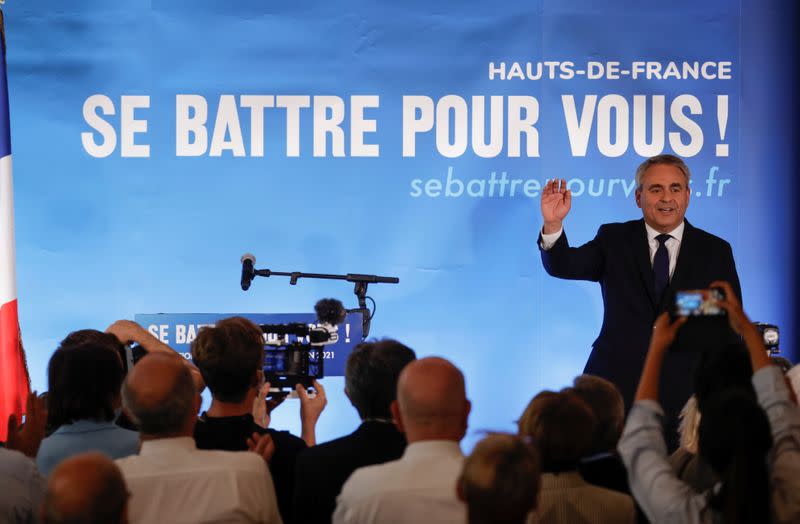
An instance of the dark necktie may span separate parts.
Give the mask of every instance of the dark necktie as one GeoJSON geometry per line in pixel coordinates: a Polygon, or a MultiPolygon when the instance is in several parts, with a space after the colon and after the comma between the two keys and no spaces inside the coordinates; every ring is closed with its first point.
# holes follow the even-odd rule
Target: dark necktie
{"type": "Polygon", "coordinates": [[[669,255],[666,246],[666,241],[672,237],[667,234],[661,234],[655,237],[659,244],[654,257],[653,266],[655,294],[656,301],[660,303],[663,293],[669,282],[669,255]]]}

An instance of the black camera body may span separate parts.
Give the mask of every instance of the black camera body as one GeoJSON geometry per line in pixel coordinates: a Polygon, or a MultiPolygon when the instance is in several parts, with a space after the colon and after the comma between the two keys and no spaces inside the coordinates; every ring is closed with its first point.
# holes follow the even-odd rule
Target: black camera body
{"type": "Polygon", "coordinates": [[[332,335],[327,329],[303,324],[285,324],[269,325],[260,325],[262,331],[268,336],[264,349],[263,373],[266,381],[270,383],[271,387],[280,390],[293,390],[298,383],[307,388],[312,386],[313,380],[324,378],[324,354],[322,346],[338,341],[338,334],[334,331],[332,335]]]}
{"type": "Polygon", "coordinates": [[[344,321],[346,312],[341,302],[335,299],[322,299],[315,304],[318,323],[309,325],[301,323],[277,324],[260,324],[261,331],[266,335],[263,368],[265,380],[270,383],[271,387],[280,391],[293,390],[297,384],[301,384],[306,388],[310,388],[314,381],[324,377],[324,346],[338,342],[338,325],[344,321]]]}

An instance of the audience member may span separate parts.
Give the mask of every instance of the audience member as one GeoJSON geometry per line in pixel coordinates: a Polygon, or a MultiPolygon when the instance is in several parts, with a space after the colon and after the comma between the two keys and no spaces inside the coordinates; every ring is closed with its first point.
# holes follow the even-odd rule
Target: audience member
{"type": "Polygon", "coordinates": [[[18,428],[16,415],[10,415],[8,422],[8,435],[5,448],[0,447],[0,518],[0,522],[12,524],[27,524],[36,521],[38,510],[44,495],[45,481],[37,469],[32,459],[35,455],[44,436],[44,429],[47,417],[42,401],[32,392],[27,399],[25,424],[18,428]]]}
{"type": "Polygon", "coordinates": [[[751,379],[753,373],[747,349],[740,344],[719,346],[711,346],[702,351],[696,365],[693,375],[693,394],[682,412],[681,424],[679,428],[681,446],[669,457],[669,461],[678,477],[700,493],[712,488],[717,481],[714,471],[698,452],[698,432],[704,407],[710,398],[719,392],[731,388],[743,389],[755,401],[755,393],[752,386],[751,379]]]}
{"type": "Polygon", "coordinates": [[[379,341],[363,343],[355,347],[347,359],[345,369],[345,394],[357,411],[362,423],[352,434],[311,448],[298,455],[295,483],[294,515],[296,522],[305,524],[330,523],[336,504],[336,499],[349,476],[358,468],[401,458],[406,445],[405,437],[397,429],[392,419],[391,404],[396,398],[398,377],[405,366],[416,358],[414,351],[397,341],[388,339],[379,341]]]}
{"type": "Polygon", "coordinates": [[[522,524],[528,519],[529,513],[535,510],[539,493],[540,475],[539,459],[535,448],[518,436],[503,434],[492,434],[480,441],[465,462],[457,484],[458,497],[467,504],[468,524],[522,524]]]}
{"type": "Polygon", "coordinates": [[[723,288],[726,297],[717,303],[726,310],[731,327],[744,338],[753,371],[752,382],[760,409],[746,388],[728,387],[709,394],[704,403],[697,399],[702,415],[699,428],[699,452],[721,480],[708,493],[699,494],[677,478],[667,460],[661,421],[662,412],[658,403],[659,377],[664,356],[686,318],[670,321],[668,314],[661,315],[655,325],[648,353],[633,406],[618,448],[628,470],[632,492],[652,522],[728,523],[761,522],[799,522],[800,516],[800,409],[792,403],[782,373],[769,360],[760,334],[744,313],[729,284],[715,281],[711,286],[723,288]]]}
{"type": "Polygon", "coordinates": [[[594,415],[596,423],[592,444],[586,456],[579,463],[578,470],[584,480],[594,485],[629,494],[626,471],[616,449],[624,424],[625,416],[624,401],[620,392],[614,384],[604,378],[592,375],[585,374],[574,378],[572,391],[588,405],[594,415]]]}
{"type": "Polygon", "coordinates": [[[398,382],[397,400],[392,403],[392,413],[399,430],[405,434],[408,444],[401,459],[382,464],[369,466],[356,470],[344,485],[338,499],[332,522],[344,524],[390,523],[395,524],[428,522],[463,523],[466,519],[466,508],[457,498],[455,485],[465,459],[458,445],[466,432],[471,403],[467,400],[463,375],[453,364],[441,358],[430,357],[410,362],[401,373],[398,382]]]}
{"type": "Polygon", "coordinates": [[[141,454],[116,461],[131,491],[129,506],[130,521],[134,523],[169,522],[243,522],[282,523],[278,510],[272,480],[262,455],[268,459],[272,442],[269,436],[254,435],[256,453],[198,450],[192,437],[200,404],[200,399],[188,368],[182,362],[182,357],[157,353],[145,356],[128,375],[122,389],[123,403],[140,429],[142,441],[141,454]]]}
{"type": "MultiPolygon", "coordinates": [[[[267,427],[270,402],[262,371],[264,338],[259,326],[237,316],[202,329],[191,346],[196,367],[132,321],[116,321],[105,333],[87,329],[68,334],[48,363],[48,412],[34,392],[29,396],[24,425],[9,417],[7,449],[0,448],[0,522],[88,523],[139,522],[231,522],[371,524],[433,522],[481,524],[558,523],[634,523],[637,515],[632,493],[649,521],[704,523],[800,522],[800,408],[791,389],[798,367],[784,375],[769,358],[759,335],[727,282],[715,282],[726,294],[718,303],[728,314],[726,322],[745,342],[719,347],[704,343],[693,377],[693,395],[682,413],[679,450],[668,458],[659,400],[662,363],[686,319],[670,320],[667,314],[658,317],[628,423],[618,388],[603,378],[583,374],[561,392],[543,391],[530,401],[518,423],[520,436],[493,434],[481,440],[466,460],[460,450],[471,408],[462,374],[451,362],[434,356],[416,361],[414,351],[393,339],[362,343],[349,354],[345,370],[345,393],[362,420],[355,432],[316,447],[315,426],[327,402],[324,388],[314,380],[315,396],[298,384],[303,439],[267,427]],[[124,344],[133,340],[149,353],[125,377],[124,344]],[[114,423],[123,405],[140,432],[124,430],[114,423]],[[208,383],[212,404],[198,420],[199,392],[208,383]],[[55,431],[44,439],[46,421],[55,431]]],[[[698,334],[706,324],[696,321],[691,327],[698,334]]]]}
{"type": "Polygon", "coordinates": [[[787,371],[785,375],[788,381],[793,394],[795,403],[798,403],[798,398],[800,398],[800,364],[797,364],[787,371]]]}
{"type": "Polygon", "coordinates": [[[120,389],[123,378],[123,368],[120,356],[121,344],[113,335],[93,330],[83,330],[69,334],[51,357],[48,366],[48,424],[56,430],[43,441],[36,460],[39,469],[45,476],[62,460],[73,455],[89,451],[103,452],[112,458],[120,458],[137,453],[139,445],[138,433],[117,426],[114,422],[120,411],[120,389]]]}
{"type": "Polygon", "coordinates": [[[580,397],[570,390],[559,392],[544,391],[533,398],[519,421],[519,430],[521,435],[530,437],[538,450],[542,463],[541,492],[537,512],[540,524],[559,523],[570,524],[574,522],[599,523],[634,523],[636,515],[632,498],[625,494],[589,484],[582,478],[577,469],[580,461],[592,447],[597,422],[590,408],[580,397]]]}
{"type": "Polygon", "coordinates": [[[0,447],[0,496],[0,522],[7,523],[30,523],[36,521],[36,515],[44,494],[45,482],[31,459],[18,451],[0,447]]]}
{"type": "MultiPolygon", "coordinates": [[[[171,355],[176,353],[173,349],[136,322],[122,319],[115,322],[106,329],[106,333],[114,334],[120,342],[125,345],[129,345],[136,344],[147,353],[162,353],[171,355]]],[[[200,393],[204,390],[205,386],[203,379],[199,371],[191,361],[183,358],[182,362],[190,372],[198,393],[200,393]]],[[[127,373],[127,364],[125,364],[127,373]]]]}
{"type": "MultiPolygon", "coordinates": [[[[255,423],[252,413],[254,399],[265,402],[260,396],[264,345],[263,335],[259,327],[243,317],[232,317],[218,322],[215,326],[202,328],[192,344],[192,356],[212,394],[212,402],[207,412],[202,414],[194,430],[194,437],[198,448],[238,451],[247,449],[247,440],[253,433],[270,435],[275,445],[275,452],[270,462],[270,469],[274,483],[281,515],[287,524],[294,521],[291,515],[294,484],[294,476],[297,454],[306,448],[306,442],[285,431],[264,428],[255,423]]],[[[298,393],[301,398],[301,418],[304,436],[313,442],[316,422],[325,406],[326,400],[324,390],[320,384],[314,383],[318,394],[313,400],[307,395],[305,389],[299,386],[298,393]]]]}
{"type": "Polygon", "coordinates": [[[101,453],[91,452],[75,455],[65,460],[55,467],[49,477],[41,515],[43,524],[124,524],[128,523],[127,512],[128,490],[119,469],[111,459],[101,453]]]}

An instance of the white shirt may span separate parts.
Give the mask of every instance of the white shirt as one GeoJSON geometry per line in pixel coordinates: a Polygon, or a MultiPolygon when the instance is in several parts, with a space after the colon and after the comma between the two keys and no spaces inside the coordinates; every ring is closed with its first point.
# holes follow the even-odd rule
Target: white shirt
{"type": "Polygon", "coordinates": [[[9,524],[38,522],[38,516],[45,490],[45,479],[41,476],[32,460],[18,451],[0,448],[0,501],[0,522],[9,524]]]}
{"type": "Polygon", "coordinates": [[[116,460],[131,493],[129,504],[129,520],[132,524],[141,523],[282,523],[270,474],[264,460],[255,453],[208,450],[198,450],[192,437],[180,437],[144,441],[139,455],[116,460]]]}
{"type": "Polygon", "coordinates": [[[337,506],[333,516],[333,524],[377,524],[381,523],[400,524],[415,524],[428,522],[464,524],[467,518],[466,507],[456,496],[456,482],[463,465],[464,457],[456,441],[435,440],[410,443],[399,460],[358,469],[349,477],[337,499],[337,506]]]}
{"type": "MultiPolygon", "coordinates": [[[[685,223],[683,220],[677,227],[668,233],[672,238],[668,239],[665,243],[669,258],[669,275],[671,280],[675,269],[685,227],[685,223]]],[[[655,254],[659,244],[656,238],[661,233],[645,223],[647,234],[651,267],[654,261],[655,254]]],[[[541,248],[546,251],[550,249],[560,237],[563,233],[563,227],[556,232],[549,234],[541,233],[541,248]]]]}
{"type": "MultiPolygon", "coordinates": [[[[672,278],[675,269],[683,234],[685,227],[685,222],[682,221],[677,227],[668,233],[671,237],[665,243],[669,258],[669,277],[672,278]]],[[[659,242],[656,238],[661,233],[645,223],[647,233],[649,248],[651,267],[654,261],[655,254],[659,246],[659,242]]]]}

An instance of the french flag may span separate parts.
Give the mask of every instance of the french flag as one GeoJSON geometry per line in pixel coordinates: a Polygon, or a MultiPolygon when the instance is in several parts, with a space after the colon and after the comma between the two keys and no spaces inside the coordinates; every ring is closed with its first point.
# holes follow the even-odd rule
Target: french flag
{"type": "Polygon", "coordinates": [[[0,11],[0,58],[2,62],[0,66],[0,441],[7,441],[7,421],[10,414],[17,414],[19,420],[24,408],[29,389],[29,381],[25,360],[20,341],[16,286],[14,224],[12,169],[10,138],[8,92],[6,69],[6,55],[5,34],[2,13],[0,11]]]}

